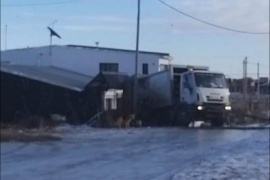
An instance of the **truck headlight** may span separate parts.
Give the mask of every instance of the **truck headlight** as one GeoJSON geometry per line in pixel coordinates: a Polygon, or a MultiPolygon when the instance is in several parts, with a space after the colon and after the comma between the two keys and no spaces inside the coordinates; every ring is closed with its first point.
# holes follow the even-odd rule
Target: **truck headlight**
{"type": "Polygon", "coordinates": [[[231,106],[227,106],[229,105],[225,106],[225,110],[230,111],[232,109],[231,106]]]}
{"type": "Polygon", "coordinates": [[[197,109],[200,110],[198,111],[203,110],[203,106],[197,106],[197,109]]]}

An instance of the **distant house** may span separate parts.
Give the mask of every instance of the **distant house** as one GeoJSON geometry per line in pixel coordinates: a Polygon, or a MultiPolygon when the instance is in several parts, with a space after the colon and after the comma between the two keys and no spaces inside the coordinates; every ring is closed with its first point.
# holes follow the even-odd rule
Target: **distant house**
{"type": "MultiPolygon", "coordinates": [[[[243,93],[243,85],[244,81],[243,78],[241,79],[227,79],[228,84],[231,92],[242,93],[243,93]]],[[[257,92],[258,80],[255,80],[251,78],[247,78],[247,92],[250,94],[256,94],[257,92]]],[[[260,93],[263,94],[269,94],[269,87],[270,89],[269,83],[269,79],[265,77],[261,77],[259,81],[260,87],[260,93]]]]}
{"type": "Polygon", "coordinates": [[[270,94],[270,82],[268,81],[269,82],[261,83],[260,89],[260,92],[263,94],[270,94]]]}
{"type": "MultiPolygon", "coordinates": [[[[18,49],[3,51],[1,53],[1,63],[10,64],[38,66],[51,66],[87,75],[92,76],[96,76],[100,72],[109,72],[118,73],[116,72],[126,73],[129,75],[135,75],[135,50],[129,50],[121,49],[98,47],[89,46],[73,45],[56,45],[51,47],[49,46],[38,47],[18,49]]],[[[138,70],[138,74],[145,74],[145,75],[157,72],[164,66],[168,65],[170,57],[169,53],[152,52],[144,51],[140,51],[139,54],[138,70]]]]}

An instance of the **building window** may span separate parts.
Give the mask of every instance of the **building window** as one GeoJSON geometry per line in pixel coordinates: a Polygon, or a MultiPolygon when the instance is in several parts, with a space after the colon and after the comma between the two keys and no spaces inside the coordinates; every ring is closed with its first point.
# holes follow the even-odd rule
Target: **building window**
{"type": "Polygon", "coordinates": [[[169,69],[169,65],[167,65],[161,64],[159,68],[160,71],[168,70],[169,69]]]}
{"type": "Polygon", "coordinates": [[[118,63],[100,63],[100,72],[118,72],[119,71],[119,67],[118,63]]]}
{"type": "Polygon", "coordinates": [[[142,65],[142,74],[147,75],[148,75],[148,64],[144,63],[142,65]]]}

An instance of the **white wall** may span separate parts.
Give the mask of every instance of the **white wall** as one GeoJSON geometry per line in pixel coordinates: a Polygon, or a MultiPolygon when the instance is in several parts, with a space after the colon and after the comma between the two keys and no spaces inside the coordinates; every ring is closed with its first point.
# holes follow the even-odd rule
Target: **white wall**
{"type": "MultiPolygon", "coordinates": [[[[94,76],[99,73],[99,63],[119,63],[119,72],[123,72],[132,75],[135,73],[135,53],[131,52],[119,51],[108,50],[100,49],[82,48],[63,46],[52,46],[52,56],[49,55],[49,46],[34,48],[30,48],[22,50],[11,50],[2,52],[1,61],[10,61],[13,63],[17,64],[38,65],[39,62],[41,66],[42,65],[51,65],[62,68],[89,75],[94,76]]],[[[139,58],[138,73],[142,73],[142,63],[148,63],[149,70],[149,74],[154,73],[158,71],[160,62],[159,63],[160,56],[156,54],[152,54],[140,53],[139,58]]]]}
{"type": "Polygon", "coordinates": [[[110,101],[111,105],[112,110],[113,109],[117,109],[117,100],[118,98],[122,98],[123,92],[123,90],[111,89],[110,89],[104,93],[103,104],[104,104],[103,108],[106,110],[110,110],[108,108],[108,104],[106,100],[108,99],[112,100],[110,101]]]}
{"type": "MultiPolygon", "coordinates": [[[[103,50],[95,49],[78,48],[68,47],[56,47],[53,52],[52,64],[58,67],[67,68],[75,71],[79,71],[82,73],[90,75],[95,75],[99,73],[99,63],[119,63],[119,72],[124,72],[130,74],[128,75],[133,75],[135,72],[135,53],[120,51],[103,50]]],[[[139,59],[138,72],[142,74],[142,63],[149,63],[149,73],[153,73],[158,71],[159,62],[159,58],[157,55],[147,54],[140,54],[139,59]]]]}

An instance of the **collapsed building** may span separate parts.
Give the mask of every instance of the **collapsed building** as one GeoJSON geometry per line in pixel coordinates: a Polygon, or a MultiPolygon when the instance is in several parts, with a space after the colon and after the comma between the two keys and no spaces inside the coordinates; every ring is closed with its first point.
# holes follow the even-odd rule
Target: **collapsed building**
{"type": "Polygon", "coordinates": [[[102,72],[98,74],[95,78],[53,67],[35,67],[19,65],[1,65],[1,85],[2,120],[9,120],[19,121],[31,116],[38,115],[44,117],[49,118],[51,114],[60,114],[66,116],[69,122],[75,124],[83,123],[99,112],[112,109],[120,109],[118,103],[117,98],[121,98],[123,89],[122,84],[123,82],[128,76],[124,74],[117,74],[102,72]]]}

